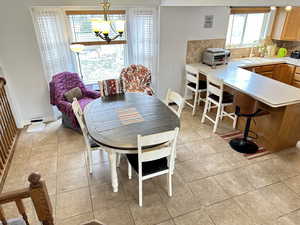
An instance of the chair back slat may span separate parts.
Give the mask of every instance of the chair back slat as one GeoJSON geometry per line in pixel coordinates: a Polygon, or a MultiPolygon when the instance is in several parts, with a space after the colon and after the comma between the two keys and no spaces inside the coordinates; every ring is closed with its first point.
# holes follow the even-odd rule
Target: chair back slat
{"type": "Polygon", "coordinates": [[[168,142],[174,140],[175,132],[175,130],[170,130],[172,131],[168,131],[161,133],[144,136],[138,135],[138,146],[142,148],[142,147],[147,146],[152,146],[168,142]]]}
{"type": "Polygon", "coordinates": [[[192,74],[188,72],[186,72],[186,80],[189,82],[197,84],[199,81],[199,76],[196,74],[192,74]]]}
{"type": "Polygon", "coordinates": [[[155,150],[155,149],[151,151],[144,151],[141,156],[141,160],[142,162],[146,162],[156,160],[162,158],[167,157],[171,155],[172,148],[170,147],[166,147],[158,150],[155,150]]]}
{"type": "Polygon", "coordinates": [[[222,98],[224,86],[224,84],[223,80],[210,75],[211,76],[207,76],[207,89],[208,95],[211,94],[217,95],[218,96],[219,96],[221,100],[222,98]]]}
{"type": "Polygon", "coordinates": [[[185,103],[185,99],[182,96],[175,92],[168,89],[167,95],[165,101],[166,105],[170,106],[169,105],[170,103],[174,103],[176,104],[178,108],[177,111],[173,108],[171,107],[168,107],[179,117],[180,117],[185,103]]]}
{"type": "Polygon", "coordinates": [[[74,97],[72,104],[72,108],[78,122],[80,126],[82,133],[84,137],[85,142],[87,146],[90,146],[89,142],[88,133],[84,120],[84,115],[79,103],[77,99],[75,98],[74,97]]]}

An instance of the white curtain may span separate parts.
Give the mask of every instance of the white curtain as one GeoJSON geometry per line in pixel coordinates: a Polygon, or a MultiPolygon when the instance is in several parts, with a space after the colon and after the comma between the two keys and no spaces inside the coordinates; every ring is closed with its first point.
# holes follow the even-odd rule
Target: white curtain
{"type": "Polygon", "coordinates": [[[155,77],[157,72],[157,65],[158,61],[157,56],[157,31],[158,25],[157,18],[158,14],[156,8],[128,8],[127,28],[128,48],[128,53],[127,64],[141,64],[151,69],[152,75],[152,83],[155,89],[155,85],[156,81],[155,77]]]}
{"type": "Polygon", "coordinates": [[[62,9],[44,8],[32,8],[32,14],[34,19],[35,27],[40,49],[43,65],[48,82],[51,80],[52,76],[58,73],[66,71],[74,72],[75,68],[69,46],[68,39],[65,32],[66,32],[64,20],[64,13],[62,9]]]}

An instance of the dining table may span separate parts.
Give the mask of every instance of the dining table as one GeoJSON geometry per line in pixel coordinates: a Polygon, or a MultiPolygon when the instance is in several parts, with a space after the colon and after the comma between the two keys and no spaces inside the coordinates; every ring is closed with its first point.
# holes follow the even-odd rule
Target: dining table
{"type": "MultiPolygon", "coordinates": [[[[126,93],[109,96],[101,97],[89,103],[84,110],[84,117],[86,125],[90,138],[105,151],[107,151],[109,155],[111,174],[111,180],[113,192],[118,192],[118,182],[117,169],[118,163],[117,156],[121,154],[137,154],[137,150],[138,146],[137,141],[137,136],[140,135],[144,136],[167,131],[180,127],[180,121],[178,117],[165,103],[155,96],[150,96],[144,93],[126,93]]],[[[149,148],[154,146],[148,146],[149,148]]]]}

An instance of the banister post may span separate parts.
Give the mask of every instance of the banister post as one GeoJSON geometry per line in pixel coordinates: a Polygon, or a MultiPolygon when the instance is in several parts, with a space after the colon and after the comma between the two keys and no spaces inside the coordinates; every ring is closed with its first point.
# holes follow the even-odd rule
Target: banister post
{"type": "Polygon", "coordinates": [[[40,174],[36,173],[32,173],[28,178],[29,183],[30,181],[29,192],[34,205],[38,218],[43,225],[54,225],[53,213],[52,206],[50,200],[45,182],[42,180],[40,174]]]}

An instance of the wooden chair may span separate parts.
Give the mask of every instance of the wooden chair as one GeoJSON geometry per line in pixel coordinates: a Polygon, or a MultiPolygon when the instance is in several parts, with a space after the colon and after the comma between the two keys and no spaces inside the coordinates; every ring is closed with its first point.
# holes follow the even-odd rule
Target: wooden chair
{"type": "Polygon", "coordinates": [[[169,196],[172,196],[172,176],[174,169],[176,149],[176,144],[179,128],[175,128],[174,130],[145,136],[137,135],[138,147],[138,154],[127,154],[128,166],[128,175],[130,180],[132,176],[132,166],[138,175],[139,187],[139,206],[142,207],[143,197],[142,186],[142,182],[147,179],[148,179],[165,174],[168,174],[168,192],[169,196]],[[154,146],[158,145],[160,146],[148,149],[142,150],[145,146],[154,146]],[[166,143],[162,145],[158,144],[166,143]]]}
{"type": "Polygon", "coordinates": [[[235,128],[236,127],[237,117],[234,112],[230,113],[229,113],[225,111],[225,107],[233,104],[234,100],[234,96],[228,92],[224,91],[224,85],[223,80],[217,78],[213,76],[207,76],[207,95],[203,114],[201,122],[204,123],[206,119],[210,120],[214,125],[213,132],[215,133],[217,129],[220,118],[222,120],[225,115],[233,120],[233,128],[235,128]],[[208,115],[208,113],[212,107],[216,107],[217,109],[217,114],[215,120],[208,115]],[[215,106],[211,106],[212,103],[215,106]]]}
{"type": "Polygon", "coordinates": [[[28,178],[29,183],[30,181],[30,187],[22,189],[1,194],[0,195],[0,220],[3,225],[7,225],[11,223],[12,220],[6,219],[2,206],[6,204],[11,202],[15,202],[19,213],[22,217],[22,219],[14,219],[15,224],[24,224],[28,225],[30,224],[27,216],[25,207],[23,201],[24,199],[31,198],[35,210],[38,218],[42,225],[54,225],[53,212],[46,185],[46,183],[42,180],[40,175],[36,173],[32,173],[28,178]]]}
{"type": "Polygon", "coordinates": [[[92,155],[91,151],[97,150],[101,150],[99,146],[94,142],[92,140],[89,136],[84,120],[84,115],[79,103],[76,98],[74,98],[72,104],[73,111],[76,117],[81,129],[83,135],[87,150],[87,156],[88,162],[89,172],[92,173],[92,169],[93,163],[92,155]]]}
{"type": "Polygon", "coordinates": [[[185,96],[184,96],[186,104],[191,107],[193,108],[192,115],[194,116],[196,111],[197,103],[200,104],[201,101],[205,102],[205,98],[201,98],[201,93],[206,92],[207,85],[206,81],[200,80],[199,77],[200,76],[198,71],[192,68],[186,67],[186,77],[185,92],[185,96]],[[190,90],[193,94],[194,92],[194,100],[193,104],[189,103],[187,100],[189,96],[188,97],[188,93],[190,90]]]}
{"type": "Polygon", "coordinates": [[[180,118],[183,108],[184,108],[185,100],[181,95],[176,92],[172,91],[170,90],[172,89],[168,89],[168,90],[165,101],[164,101],[166,105],[168,105],[171,110],[180,118]],[[172,107],[170,107],[171,102],[172,103],[175,103],[177,106],[177,110],[176,110],[172,107]]]}

